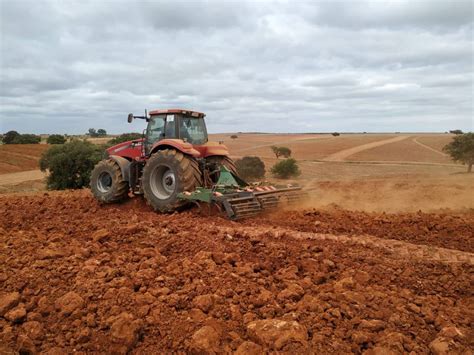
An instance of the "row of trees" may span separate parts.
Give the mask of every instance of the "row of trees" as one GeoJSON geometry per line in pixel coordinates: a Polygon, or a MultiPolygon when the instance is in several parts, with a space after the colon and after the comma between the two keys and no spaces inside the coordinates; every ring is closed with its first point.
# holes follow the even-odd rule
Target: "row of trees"
{"type": "MultiPolygon", "coordinates": [[[[16,131],[12,130],[12,131],[7,132],[1,136],[1,142],[4,144],[39,144],[41,141],[41,136],[32,134],[21,134],[16,131]]],[[[121,135],[110,140],[109,143],[111,145],[117,144],[121,142],[140,138],[143,136],[139,133],[126,133],[121,135]]],[[[67,135],[54,134],[47,136],[46,142],[49,144],[65,144],[68,138],[67,135]]],[[[91,128],[86,135],[93,137],[105,137],[107,134],[106,130],[102,129],[98,129],[97,131],[93,128],[91,128]]]]}
{"type": "Polygon", "coordinates": [[[2,140],[3,144],[38,144],[41,142],[41,138],[39,135],[29,134],[21,134],[16,131],[11,131],[7,132],[3,135],[2,140]]]}
{"type": "MultiPolygon", "coordinates": [[[[16,131],[9,131],[3,135],[2,140],[2,144],[39,144],[41,141],[41,136],[32,134],[21,134],[16,131]]],[[[48,144],[64,144],[67,140],[67,136],[57,134],[53,134],[48,136],[47,141],[48,144]]]]}

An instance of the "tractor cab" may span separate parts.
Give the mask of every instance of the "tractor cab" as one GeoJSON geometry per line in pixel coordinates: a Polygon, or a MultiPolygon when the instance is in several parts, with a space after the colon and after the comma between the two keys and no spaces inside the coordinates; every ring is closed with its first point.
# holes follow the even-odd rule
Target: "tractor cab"
{"type": "Polygon", "coordinates": [[[147,118],[148,123],[145,136],[145,151],[148,152],[153,145],[158,141],[165,139],[179,139],[193,145],[204,145],[208,140],[207,132],[203,114],[198,112],[182,110],[156,110],[150,112],[149,118],[147,118]]]}

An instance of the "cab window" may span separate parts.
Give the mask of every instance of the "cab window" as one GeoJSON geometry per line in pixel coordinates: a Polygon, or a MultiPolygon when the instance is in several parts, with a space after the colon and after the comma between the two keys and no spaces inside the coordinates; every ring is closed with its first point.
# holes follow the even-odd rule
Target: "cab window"
{"type": "Polygon", "coordinates": [[[157,115],[159,116],[154,116],[149,119],[148,129],[147,136],[147,142],[148,144],[152,144],[163,137],[165,124],[165,116],[163,115],[157,115]]]}
{"type": "Polygon", "coordinates": [[[167,115],[166,116],[165,136],[165,138],[176,138],[176,126],[175,115],[173,114],[169,114],[167,115]]]}

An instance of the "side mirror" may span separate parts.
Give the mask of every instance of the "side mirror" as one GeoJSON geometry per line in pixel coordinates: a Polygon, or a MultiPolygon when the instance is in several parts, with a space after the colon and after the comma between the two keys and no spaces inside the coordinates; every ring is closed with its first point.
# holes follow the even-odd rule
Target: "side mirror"
{"type": "Polygon", "coordinates": [[[133,114],[134,113],[130,113],[128,116],[128,120],[127,118],[128,123],[131,123],[132,122],[134,117],[133,114]]]}

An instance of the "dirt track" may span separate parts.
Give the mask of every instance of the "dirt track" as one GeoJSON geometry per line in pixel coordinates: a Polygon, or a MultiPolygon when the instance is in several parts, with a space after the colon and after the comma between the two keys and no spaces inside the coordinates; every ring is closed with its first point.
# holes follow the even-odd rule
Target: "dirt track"
{"type": "Polygon", "coordinates": [[[0,174],[0,186],[15,184],[27,181],[39,180],[45,178],[46,174],[40,170],[30,170],[24,171],[14,173],[4,174],[0,174]]]}
{"type": "Polygon", "coordinates": [[[263,349],[299,353],[389,353],[467,352],[473,349],[472,313],[473,249],[474,218],[473,214],[391,214],[355,213],[338,210],[319,210],[293,211],[238,223],[219,218],[201,217],[194,210],[170,216],[152,213],[138,197],[123,205],[100,207],[86,191],[25,196],[0,196],[0,263],[3,267],[0,272],[0,345],[0,352],[14,350],[47,351],[51,354],[70,352],[120,352],[149,353],[178,351],[199,353],[214,352],[261,353],[263,349]]]}
{"type": "Polygon", "coordinates": [[[388,144],[398,142],[408,138],[408,136],[399,136],[397,137],[383,140],[365,144],[357,146],[352,148],[346,149],[328,156],[323,160],[328,161],[342,161],[350,156],[361,152],[367,150],[382,146],[388,144]]]}

